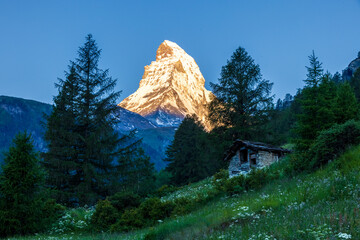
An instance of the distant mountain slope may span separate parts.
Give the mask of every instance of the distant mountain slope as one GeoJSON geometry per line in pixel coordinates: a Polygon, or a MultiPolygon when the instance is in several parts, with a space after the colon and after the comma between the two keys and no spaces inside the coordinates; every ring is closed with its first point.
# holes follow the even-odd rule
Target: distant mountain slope
{"type": "Polygon", "coordinates": [[[148,119],[158,126],[165,127],[163,126],[171,127],[178,126],[187,114],[195,114],[208,130],[210,126],[206,119],[207,113],[206,104],[210,103],[213,94],[204,88],[205,80],[199,68],[194,59],[175,43],[167,40],[165,40],[159,47],[156,53],[156,61],[153,61],[150,65],[146,66],[142,79],[136,92],[132,94],[121,102],[119,106],[141,115],[148,119]]]}
{"type": "MultiPolygon", "coordinates": [[[[14,137],[18,132],[25,131],[31,133],[34,140],[35,148],[39,151],[46,151],[46,144],[43,139],[44,129],[42,122],[45,122],[44,114],[51,114],[52,105],[31,100],[13,97],[4,96],[0,96],[0,153],[7,151],[14,137]]],[[[146,154],[150,156],[151,160],[155,165],[157,169],[162,169],[166,164],[162,161],[166,147],[172,140],[174,133],[174,129],[170,128],[158,128],[151,123],[150,121],[138,114],[119,107],[119,111],[116,113],[120,121],[117,127],[118,132],[126,133],[137,128],[139,138],[143,138],[143,147],[146,154]]],[[[0,154],[0,164],[2,161],[4,155],[0,154]]]]}
{"type": "MultiPolygon", "coordinates": [[[[44,114],[50,114],[52,107],[51,105],[35,101],[12,97],[4,96],[0,96],[0,152],[7,150],[11,143],[13,138],[18,132],[25,131],[32,134],[34,141],[35,148],[40,151],[45,151],[45,144],[43,138],[43,129],[42,123],[44,120],[44,114]]],[[[3,158],[0,156],[0,160],[3,158]]]]}
{"type": "Polygon", "coordinates": [[[162,160],[165,158],[165,152],[167,147],[173,140],[176,129],[175,127],[162,127],[158,128],[139,130],[137,134],[139,137],[143,139],[143,147],[146,153],[150,156],[151,160],[155,164],[155,168],[158,170],[163,169],[168,164],[162,160]]]}

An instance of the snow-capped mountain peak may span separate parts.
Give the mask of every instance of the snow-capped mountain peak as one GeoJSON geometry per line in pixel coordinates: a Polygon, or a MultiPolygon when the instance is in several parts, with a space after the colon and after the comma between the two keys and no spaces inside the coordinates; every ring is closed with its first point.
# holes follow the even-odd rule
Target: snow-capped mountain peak
{"type": "Polygon", "coordinates": [[[145,67],[144,73],[139,85],[137,91],[122,101],[119,106],[131,111],[138,113],[151,121],[158,126],[177,126],[187,114],[196,114],[208,130],[210,128],[206,120],[207,110],[205,105],[209,103],[212,93],[204,88],[205,81],[195,60],[190,56],[180,47],[176,43],[166,40],[158,48],[156,54],[156,61],[151,62],[151,64],[145,67]]]}

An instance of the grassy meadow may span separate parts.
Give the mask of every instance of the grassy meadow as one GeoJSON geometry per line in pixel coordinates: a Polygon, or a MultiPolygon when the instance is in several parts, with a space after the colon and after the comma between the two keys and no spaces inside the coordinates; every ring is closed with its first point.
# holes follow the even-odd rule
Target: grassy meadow
{"type": "MultiPolygon", "coordinates": [[[[348,151],[338,159],[330,164],[325,168],[311,174],[305,174],[292,178],[283,177],[268,184],[260,190],[246,192],[242,194],[230,196],[220,193],[190,213],[180,216],[176,216],[166,219],[159,219],[155,226],[126,233],[105,233],[89,234],[89,220],[94,209],[79,208],[67,210],[65,215],[61,218],[47,234],[24,237],[18,237],[10,239],[106,239],[243,239],[336,239],[360,239],[360,146],[348,151]]],[[[212,193],[216,190],[211,177],[200,182],[185,186],[167,195],[162,197],[162,201],[173,201],[179,198],[199,199],[212,193]]]]}

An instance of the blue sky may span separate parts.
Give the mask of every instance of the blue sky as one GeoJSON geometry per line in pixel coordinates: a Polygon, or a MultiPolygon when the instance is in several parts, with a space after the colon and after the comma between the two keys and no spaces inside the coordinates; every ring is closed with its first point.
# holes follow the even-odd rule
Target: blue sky
{"type": "Polygon", "coordinates": [[[287,93],[294,94],[298,88],[302,87],[306,73],[307,57],[313,49],[325,68],[332,73],[343,70],[357,55],[360,50],[360,0],[300,0],[255,0],[221,1],[217,0],[195,1],[96,1],[88,0],[20,1],[0,0],[0,95],[14,96],[51,103],[53,96],[57,94],[54,84],[58,77],[62,78],[69,62],[75,58],[79,46],[83,44],[88,33],[92,33],[102,51],[101,67],[110,69],[111,76],[118,79],[116,90],[123,90],[120,101],[135,91],[138,87],[145,66],[155,59],[156,50],[162,41],[166,39],[175,42],[196,60],[206,80],[206,86],[210,91],[209,82],[216,82],[220,75],[221,68],[237,47],[243,46],[260,66],[264,78],[274,82],[273,93],[282,98],[287,93]]]}

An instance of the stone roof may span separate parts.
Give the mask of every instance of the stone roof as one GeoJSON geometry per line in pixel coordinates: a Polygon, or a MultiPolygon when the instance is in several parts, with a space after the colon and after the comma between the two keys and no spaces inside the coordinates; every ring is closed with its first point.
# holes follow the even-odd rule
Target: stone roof
{"type": "Polygon", "coordinates": [[[226,151],[224,159],[226,161],[230,159],[236,154],[237,150],[243,147],[256,151],[260,150],[269,152],[284,153],[288,153],[292,152],[290,150],[279,147],[274,146],[269,144],[259,142],[255,142],[243,140],[239,140],[234,141],[233,145],[226,151]]]}

